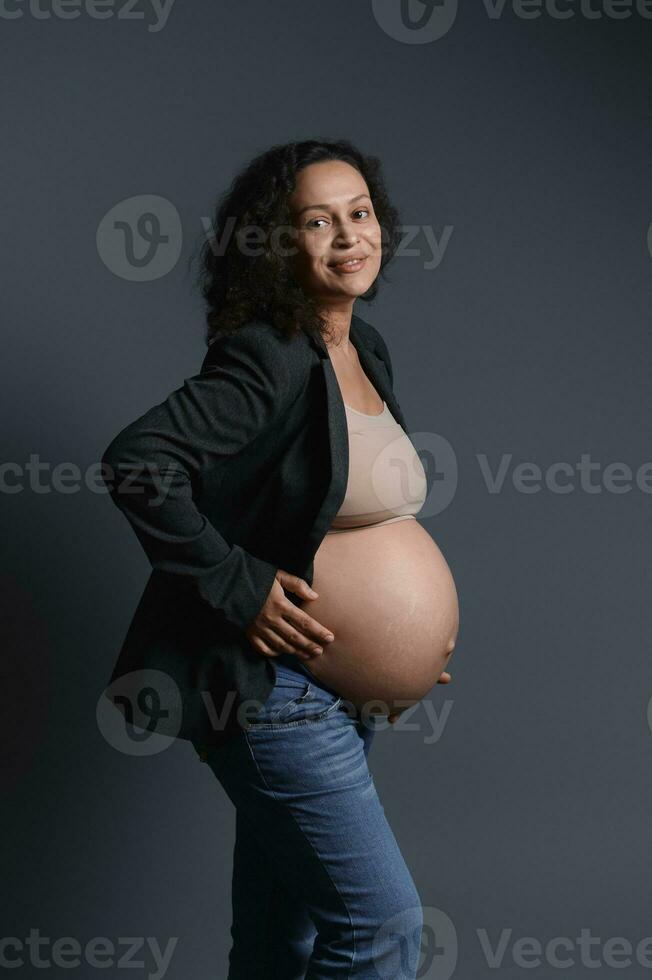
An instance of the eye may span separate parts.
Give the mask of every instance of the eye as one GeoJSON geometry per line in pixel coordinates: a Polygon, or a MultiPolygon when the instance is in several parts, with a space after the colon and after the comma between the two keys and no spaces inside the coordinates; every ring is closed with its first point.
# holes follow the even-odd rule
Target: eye
{"type": "MultiPolygon", "coordinates": [[[[317,228],[316,222],[327,222],[327,219],[323,218],[315,218],[310,220],[306,223],[306,227],[313,228],[317,228]]],[[[367,208],[361,208],[353,212],[354,216],[360,214],[360,215],[369,216],[370,212],[367,208]]]]}

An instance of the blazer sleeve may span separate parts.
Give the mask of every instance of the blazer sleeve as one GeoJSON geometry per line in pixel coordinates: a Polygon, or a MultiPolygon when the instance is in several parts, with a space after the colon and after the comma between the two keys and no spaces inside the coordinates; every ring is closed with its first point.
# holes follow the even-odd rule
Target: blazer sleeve
{"type": "Polygon", "coordinates": [[[211,344],[200,373],[185,380],[182,386],[117,434],[102,455],[102,478],[115,504],[127,518],[155,571],[178,577],[179,582],[189,586],[207,603],[244,631],[260,611],[274,582],[277,568],[227,540],[197,507],[192,494],[202,468],[231,457],[275,423],[286,405],[289,389],[289,369],[277,340],[266,332],[244,328],[211,344]]]}

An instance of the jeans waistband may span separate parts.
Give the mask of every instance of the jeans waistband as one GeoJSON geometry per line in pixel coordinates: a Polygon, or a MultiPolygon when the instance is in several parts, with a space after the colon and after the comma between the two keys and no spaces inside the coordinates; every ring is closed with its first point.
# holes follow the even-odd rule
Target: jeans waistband
{"type": "Polygon", "coordinates": [[[318,678],[312,673],[307,665],[298,657],[294,655],[283,652],[273,660],[277,664],[281,664],[307,677],[314,683],[330,693],[336,697],[340,697],[340,693],[318,678]]]}

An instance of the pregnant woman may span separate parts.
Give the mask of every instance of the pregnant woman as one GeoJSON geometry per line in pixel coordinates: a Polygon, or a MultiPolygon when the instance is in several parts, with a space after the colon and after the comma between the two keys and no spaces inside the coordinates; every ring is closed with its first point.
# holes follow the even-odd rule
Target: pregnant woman
{"type": "MultiPolygon", "coordinates": [[[[242,628],[229,634],[248,651],[219,662],[238,695],[254,692],[263,661],[273,676],[256,712],[240,717],[230,737],[214,742],[187,734],[236,807],[229,980],[285,980],[335,978],[413,978],[417,976],[422,918],[420,898],[379,800],[367,763],[376,712],[395,720],[403,708],[422,699],[435,683],[448,683],[447,667],[459,630],[457,595],[451,573],[439,548],[416,518],[426,499],[426,478],[393,392],[391,358],[380,333],[353,313],[354,301],[374,298],[379,275],[397,249],[398,217],[388,200],[377,159],[363,155],[349,142],[308,141],[274,147],[247,165],[217,211],[213,240],[204,247],[202,279],[211,345],[204,372],[118,436],[103,458],[115,471],[135,462],[183,466],[184,482],[173,483],[157,517],[133,496],[114,494],[148,553],[167,599],[152,611],[143,597],[142,625],[130,633],[141,639],[158,628],[155,649],[163,667],[183,686],[172,655],[160,651],[179,630],[181,584],[195,583],[202,600],[192,621],[218,612],[242,628]],[[230,538],[239,533],[240,545],[226,543],[206,517],[211,490],[221,501],[230,538]],[[254,227],[266,243],[250,251],[244,229],[254,227]],[[224,250],[213,248],[230,221],[236,233],[224,250]],[[220,560],[210,565],[205,535],[220,560]]],[[[210,672],[185,652],[183,682],[210,672]]]]}
{"type": "MultiPolygon", "coordinates": [[[[403,707],[420,700],[438,680],[453,649],[459,626],[457,594],[450,571],[437,545],[414,517],[425,501],[427,479],[410,440],[368,381],[352,346],[342,353],[338,344],[330,352],[345,403],[349,441],[349,475],[345,500],[315,556],[313,587],[320,598],[303,601],[302,607],[334,633],[334,640],[310,664],[310,672],[359,708],[388,710],[393,720],[403,707]]],[[[366,260],[335,267],[336,276],[356,276],[366,260]]]]}

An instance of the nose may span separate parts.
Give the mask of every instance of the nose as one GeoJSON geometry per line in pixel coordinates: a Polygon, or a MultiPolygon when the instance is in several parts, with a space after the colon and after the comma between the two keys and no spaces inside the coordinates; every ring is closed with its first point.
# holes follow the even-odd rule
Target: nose
{"type": "Polygon", "coordinates": [[[349,225],[347,222],[340,222],[339,229],[334,242],[339,245],[352,245],[358,243],[360,239],[358,230],[354,224],[349,225]]]}

